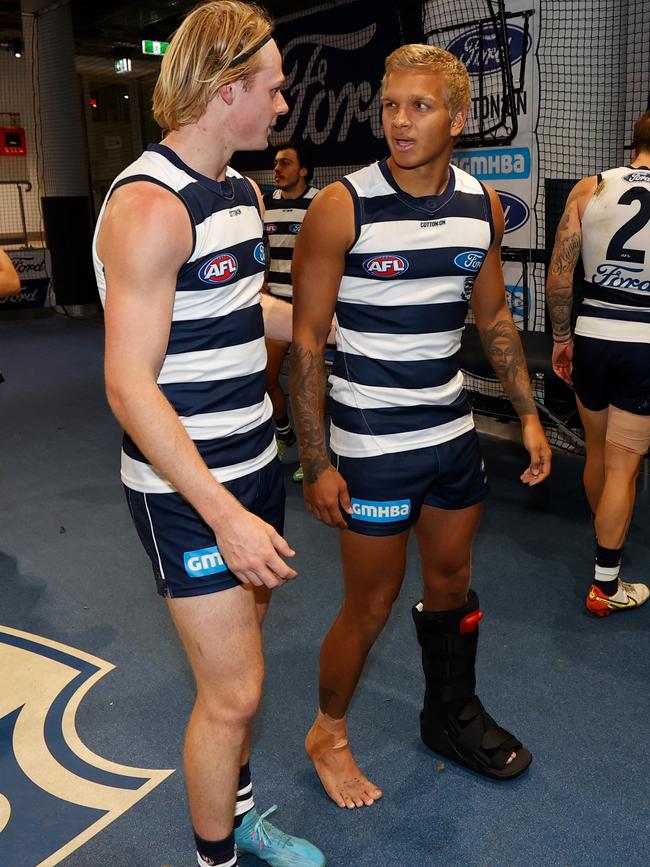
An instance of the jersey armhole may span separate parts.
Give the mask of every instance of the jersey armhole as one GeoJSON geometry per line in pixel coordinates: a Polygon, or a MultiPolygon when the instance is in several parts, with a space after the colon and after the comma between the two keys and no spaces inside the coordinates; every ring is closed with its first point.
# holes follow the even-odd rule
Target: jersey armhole
{"type": "Polygon", "coordinates": [[[250,180],[246,177],[242,175],[241,178],[244,182],[247,193],[252,203],[257,211],[260,218],[263,222],[263,215],[258,197],[257,196],[250,180]]]}
{"type": "Polygon", "coordinates": [[[491,247],[495,238],[495,230],[490,197],[485,185],[479,181],[484,197],[484,205],[486,213],[486,218],[490,228],[490,242],[489,246],[491,247]]]}
{"type": "Polygon", "coordinates": [[[350,181],[345,177],[339,180],[344,185],[351,195],[353,203],[354,217],[354,237],[349,247],[346,251],[347,255],[357,242],[359,238],[362,222],[362,215],[361,211],[362,207],[361,201],[356,190],[350,181]]]}
{"type": "Polygon", "coordinates": [[[146,182],[154,184],[168,191],[178,198],[184,206],[188,214],[192,233],[192,250],[187,261],[189,261],[194,253],[196,246],[196,228],[192,214],[189,205],[178,191],[156,178],[148,175],[140,174],[142,175],[132,175],[114,184],[109,194],[109,200],[115,190],[130,183],[137,182],[146,182]]]}

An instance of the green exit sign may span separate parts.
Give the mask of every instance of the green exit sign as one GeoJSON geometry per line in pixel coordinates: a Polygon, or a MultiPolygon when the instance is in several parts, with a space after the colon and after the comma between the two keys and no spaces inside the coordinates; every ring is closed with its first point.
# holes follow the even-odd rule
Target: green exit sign
{"type": "Polygon", "coordinates": [[[165,42],[150,40],[142,40],[142,54],[148,55],[161,56],[165,54],[169,46],[169,42],[165,42]]]}

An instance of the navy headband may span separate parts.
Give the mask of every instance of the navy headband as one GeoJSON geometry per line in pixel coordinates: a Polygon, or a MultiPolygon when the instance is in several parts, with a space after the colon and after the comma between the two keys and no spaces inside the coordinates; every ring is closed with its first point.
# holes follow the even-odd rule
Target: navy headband
{"type": "Polygon", "coordinates": [[[272,32],[271,32],[263,38],[251,48],[247,51],[236,56],[228,65],[225,69],[230,69],[239,66],[247,61],[267,43],[272,39],[272,32]]]}

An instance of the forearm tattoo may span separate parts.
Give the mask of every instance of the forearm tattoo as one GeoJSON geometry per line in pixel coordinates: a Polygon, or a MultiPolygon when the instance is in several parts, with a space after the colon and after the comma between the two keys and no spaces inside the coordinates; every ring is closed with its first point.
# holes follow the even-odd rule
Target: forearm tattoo
{"type": "Polygon", "coordinates": [[[550,264],[546,291],[548,308],[553,330],[554,338],[559,341],[568,342],[571,336],[571,318],[573,294],[573,275],[581,250],[581,235],[577,232],[568,233],[570,215],[566,210],[558,229],[550,264]]]}
{"type": "Polygon", "coordinates": [[[511,319],[497,321],[491,328],[479,330],[485,352],[515,410],[519,416],[536,413],[528,371],[519,334],[511,319]]]}
{"type": "Polygon", "coordinates": [[[326,380],[326,370],[323,356],[294,343],[291,350],[289,380],[292,411],[294,424],[298,438],[301,462],[304,470],[304,479],[307,484],[313,484],[330,464],[325,444],[324,419],[324,407],[326,380]]]}

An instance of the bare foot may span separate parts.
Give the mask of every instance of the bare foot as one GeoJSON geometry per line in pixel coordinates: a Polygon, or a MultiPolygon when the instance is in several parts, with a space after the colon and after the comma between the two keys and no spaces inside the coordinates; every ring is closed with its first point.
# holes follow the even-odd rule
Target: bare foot
{"type": "Polygon", "coordinates": [[[348,745],[324,750],[313,749],[313,727],[306,739],[306,748],[321,782],[327,794],[339,807],[351,809],[364,806],[370,806],[382,796],[382,791],[364,776],[356,763],[348,745]]]}

